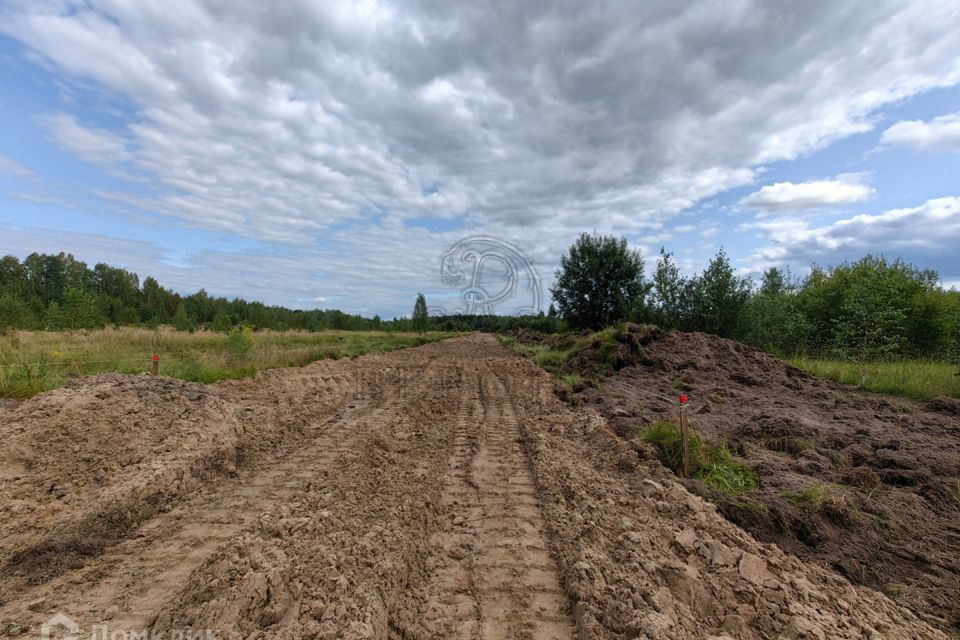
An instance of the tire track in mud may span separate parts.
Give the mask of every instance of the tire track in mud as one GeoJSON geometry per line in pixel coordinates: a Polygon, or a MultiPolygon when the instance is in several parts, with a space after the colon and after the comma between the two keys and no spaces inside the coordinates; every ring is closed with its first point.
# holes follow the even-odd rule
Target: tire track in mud
{"type": "MultiPolygon", "coordinates": [[[[41,598],[55,604],[58,610],[69,611],[74,621],[109,622],[112,629],[139,630],[145,628],[163,605],[184,585],[191,573],[223,545],[255,523],[261,515],[280,509],[295,495],[311,490],[311,483],[366,436],[382,429],[403,403],[436,381],[437,368],[429,363],[416,369],[416,376],[400,376],[398,367],[373,372],[366,384],[360,376],[370,371],[298,381],[302,384],[321,382],[349,397],[331,417],[317,421],[238,478],[228,479],[140,525],[133,539],[114,546],[79,571],[62,576],[25,594],[20,603],[41,598]],[[362,387],[372,392],[366,398],[362,387]],[[390,372],[397,374],[392,381],[390,372]]],[[[0,608],[0,620],[23,619],[13,607],[0,608]]]]}
{"type": "Polygon", "coordinates": [[[567,596],[560,583],[557,568],[548,550],[547,535],[527,459],[521,447],[519,425],[504,385],[484,366],[464,390],[456,428],[453,454],[440,503],[447,513],[441,530],[431,538],[431,575],[425,588],[426,612],[422,621],[423,630],[429,637],[496,640],[510,638],[552,639],[575,638],[575,627],[567,611],[567,596]]]}

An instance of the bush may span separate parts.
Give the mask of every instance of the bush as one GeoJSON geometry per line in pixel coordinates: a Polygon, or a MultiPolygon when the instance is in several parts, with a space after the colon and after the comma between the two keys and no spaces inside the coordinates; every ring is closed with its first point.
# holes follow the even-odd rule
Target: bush
{"type": "Polygon", "coordinates": [[[866,361],[915,355],[942,357],[956,333],[956,297],[940,289],[936,272],[917,268],[900,260],[890,262],[882,257],[867,256],[854,263],[846,263],[827,269],[815,268],[797,294],[797,307],[810,324],[810,345],[814,352],[830,353],[844,360],[866,361]]]}
{"type": "Polygon", "coordinates": [[[245,357],[251,352],[255,345],[252,328],[248,326],[242,327],[234,327],[228,334],[226,339],[227,347],[232,354],[238,357],[245,357]]]}

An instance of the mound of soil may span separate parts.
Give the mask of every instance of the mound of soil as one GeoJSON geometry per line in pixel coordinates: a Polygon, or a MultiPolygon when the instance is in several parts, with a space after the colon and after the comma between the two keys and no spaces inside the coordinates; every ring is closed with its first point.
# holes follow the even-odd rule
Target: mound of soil
{"type": "MultiPolygon", "coordinates": [[[[70,383],[65,387],[27,401],[7,413],[0,429],[0,438],[6,444],[0,454],[0,471],[6,481],[0,484],[0,558],[20,567],[69,563],[122,536],[175,493],[191,489],[206,473],[228,473],[235,464],[237,439],[242,431],[238,414],[211,388],[174,380],[105,374],[70,383]]],[[[41,579],[45,570],[56,571],[56,566],[38,569],[41,579]]]]}
{"type": "MultiPolygon", "coordinates": [[[[289,409],[277,387],[278,375],[268,372],[255,381],[243,380],[208,386],[162,377],[104,374],[74,380],[63,387],[18,404],[0,414],[0,440],[6,444],[0,451],[0,575],[14,573],[38,583],[75,567],[129,536],[138,526],[179,497],[189,494],[216,476],[232,476],[244,459],[254,457],[303,428],[301,416],[318,401],[285,378],[283,385],[288,398],[297,397],[296,409],[289,409]]],[[[339,393],[325,400],[324,410],[346,397],[339,393]]],[[[341,374],[344,386],[351,384],[350,376],[341,374]]],[[[326,364],[318,363],[314,368],[322,371],[326,364]]]]}
{"type": "Polygon", "coordinates": [[[760,488],[737,497],[718,495],[700,481],[685,480],[686,487],[715,503],[725,516],[760,538],[803,558],[835,570],[855,583],[879,589],[940,627],[960,636],[960,423],[959,401],[942,397],[925,404],[870,393],[818,379],[760,351],[730,340],[704,334],[672,332],[656,336],[644,347],[649,363],[639,362],[610,374],[599,389],[585,388],[575,398],[599,408],[622,437],[635,438],[636,431],[662,419],[676,420],[678,407],[672,400],[681,390],[690,397],[691,426],[709,440],[724,438],[759,476],[760,488]]]}

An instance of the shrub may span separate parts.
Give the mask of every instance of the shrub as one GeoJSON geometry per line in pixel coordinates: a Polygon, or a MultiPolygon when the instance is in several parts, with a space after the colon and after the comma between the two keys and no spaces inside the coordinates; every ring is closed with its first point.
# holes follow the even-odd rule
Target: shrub
{"type": "Polygon", "coordinates": [[[227,347],[232,354],[239,357],[245,357],[251,352],[255,345],[252,328],[248,326],[236,327],[229,332],[226,339],[227,347]]]}

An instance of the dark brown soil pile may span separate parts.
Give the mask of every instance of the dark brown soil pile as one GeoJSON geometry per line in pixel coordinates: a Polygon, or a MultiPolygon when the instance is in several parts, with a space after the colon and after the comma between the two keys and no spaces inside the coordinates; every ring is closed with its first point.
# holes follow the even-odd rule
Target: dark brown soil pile
{"type": "Polygon", "coordinates": [[[644,347],[646,360],[612,373],[598,389],[584,388],[575,399],[598,407],[622,437],[633,438],[636,431],[662,419],[676,419],[678,406],[672,399],[682,392],[690,396],[691,425],[708,440],[724,438],[759,476],[760,488],[738,497],[720,496],[698,480],[684,481],[691,490],[715,502],[723,514],[764,541],[775,542],[785,550],[838,572],[856,583],[881,590],[938,626],[960,637],[960,424],[959,401],[944,397],[924,404],[865,392],[812,377],[747,345],[709,335],[671,332],[655,338],[644,347]]]}

